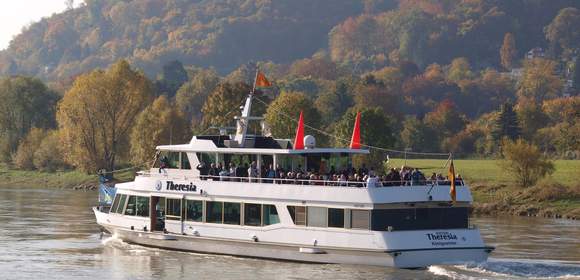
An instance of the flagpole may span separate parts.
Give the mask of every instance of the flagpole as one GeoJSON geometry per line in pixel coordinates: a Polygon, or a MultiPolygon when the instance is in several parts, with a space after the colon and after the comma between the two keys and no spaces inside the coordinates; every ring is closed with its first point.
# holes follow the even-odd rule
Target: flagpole
{"type": "Polygon", "coordinates": [[[259,66],[258,68],[257,66],[256,71],[255,77],[252,90],[250,93],[252,96],[255,93],[256,85],[259,72],[259,66]]]}

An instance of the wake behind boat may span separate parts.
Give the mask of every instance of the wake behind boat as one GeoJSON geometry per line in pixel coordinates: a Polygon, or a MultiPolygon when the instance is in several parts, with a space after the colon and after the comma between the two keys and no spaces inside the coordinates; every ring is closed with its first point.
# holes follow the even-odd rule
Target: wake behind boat
{"type": "Polygon", "coordinates": [[[350,148],[318,148],[313,136],[304,136],[302,116],[299,122],[295,141],[267,136],[265,124],[262,135],[248,135],[247,129],[251,121],[261,121],[262,118],[250,116],[253,92],[247,98],[240,117],[236,118],[237,125],[236,134],[204,135],[194,136],[189,144],[159,146],[155,164],[150,170],[139,172],[134,181],[117,184],[112,205],[92,208],[98,224],[124,241],[137,244],[175,250],[320,263],[342,263],[413,268],[441,264],[460,264],[485,262],[493,248],[485,245],[478,229],[469,225],[469,211],[472,201],[471,193],[462,180],[455,180],[453,171],[448,182],[418,178],[408,181],[403,178],[382,181],[373,171],[362,167],[357,170],[352,167],[352,156],[369,154],[369,150],[360,148],[360,115],[356,121],[350,148]]]}

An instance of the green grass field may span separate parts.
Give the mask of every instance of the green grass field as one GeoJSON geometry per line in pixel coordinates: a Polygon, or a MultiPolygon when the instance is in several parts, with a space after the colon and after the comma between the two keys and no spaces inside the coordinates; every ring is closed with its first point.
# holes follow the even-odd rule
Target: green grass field
{"type": "MultiPolygon", "coordinates": [[[[460,174],[466,182],[473,184],[503,184],[508,185],[513,184],[513,180],[498,164],[499,160],[483,160],[473,159],[463,160],[459,159],[454,161],[456,173],[460,174]]],[[[555,160],[555,172],[551,175],[552,179],[563,184],[568,185],[578,184],[578,180],[580,177],[580,160],[555,160]]],[[[418,167],[424,172],[426,176],[430,176],[432,172],[441,173],[446,177],[448,169],[443,167],[447,160],[419,159],[407,159],[407,165],[413,167],[418,167]]],[[[404,159],[390,159],[389,165],[393,167],[400,167],[404,164],[404,159]]]]}

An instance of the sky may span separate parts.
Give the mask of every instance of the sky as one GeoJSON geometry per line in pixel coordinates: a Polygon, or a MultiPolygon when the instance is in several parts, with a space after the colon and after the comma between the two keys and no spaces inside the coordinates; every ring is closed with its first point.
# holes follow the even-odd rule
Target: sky
{"type": "MultiPolygon", "coordinates": [[[[8,1],[4,0],[2,3],[2,7],[0,10],[0,50],[6,49],[14,36],[20,33],[23,27],[28,25],[33,22],[36,22],[43,18],[62,11],[66,9],[65,0],[22,0],[8,1]]],[[[74,2],[81,2],[80,0],[74,2]]]]}

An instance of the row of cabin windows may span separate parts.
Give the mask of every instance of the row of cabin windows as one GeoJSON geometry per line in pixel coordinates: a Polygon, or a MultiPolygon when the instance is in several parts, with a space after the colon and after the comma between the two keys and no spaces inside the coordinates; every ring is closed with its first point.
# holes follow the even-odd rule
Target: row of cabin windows
{"type": "Polygon", "coordinates": [[[213,201],[186,200],[166,198],[166,219],[171,220],[182,220],[189,221],[222,224],[254,226],[266,226],[276,224],[280,222],[275,205],[213,201]]]}
{"type": "Polygon", "coordinates": [[[369,229],[375,231],[400,230],[450,229],[459,228],[467,228],[469,223],[469,212],[467,207],[423,208],[389,209],[360,210],[304,206],[288,206],[288,210],[295,225],[314,227],[347,228],[358,229],[369,229]]]}
{"type": "Polygon", "coordinates": [[[288,210],[295,225],[314,227],[350,228],[355,229],[369,229],[370,225],[369,210],[363,210],[347,209],[305,206],[288,206],[288,210]]]}
{"type": "Polygon", "coordinates": [[[188,170],[192,169],[191,166],[187,153],[183,152],[167,152],[163,151],[158,157],[158,158],[155,163],[155,168],[159,168],[161,164],[161,159],[164,157],[168,158],[167,159],[167,164],[168,164],[167,168],[172,169],[183,169],[188,170]]]}
{"type": "Polygon", "coordinates": [[[149,213],[150,197],[146,197],[121,194],[116,196],[115,200],[112,205],[110,211],[112,213],[122,214],[124,215],[133,216],[148,217],[149,213]]]}

